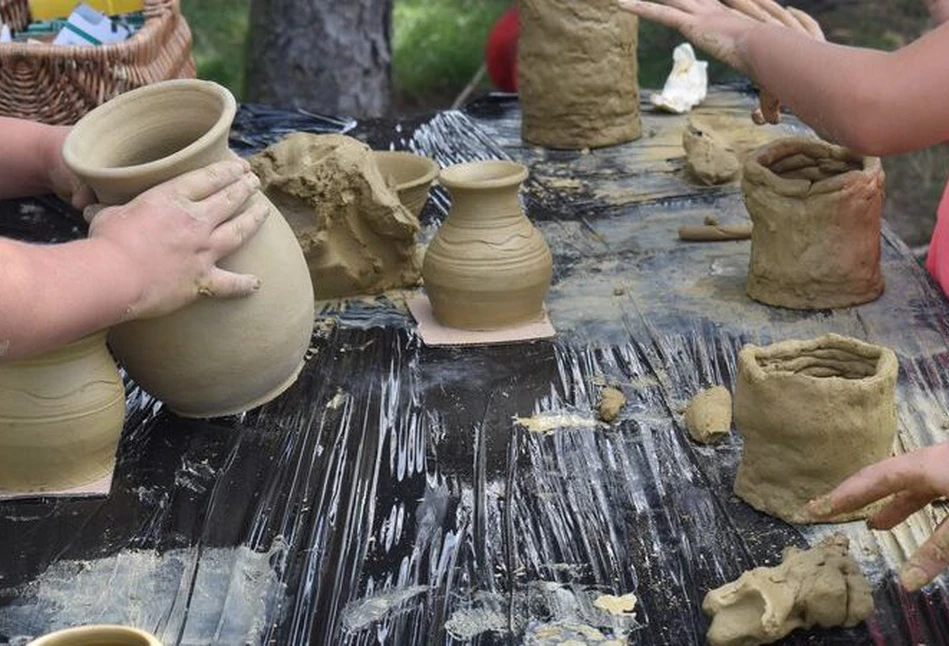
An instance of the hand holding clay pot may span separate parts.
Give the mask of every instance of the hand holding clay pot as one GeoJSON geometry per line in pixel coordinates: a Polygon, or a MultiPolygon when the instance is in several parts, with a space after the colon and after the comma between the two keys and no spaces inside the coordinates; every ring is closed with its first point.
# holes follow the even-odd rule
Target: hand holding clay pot
{"type": "Polygon", "coordinates": [[[89,238],[108,242],[115,252],[116,270],[136,279],[138,300],[129,306],[128,319],[148,318],[169,313],[191,302],[200,295],[216,297],[246,296],[259,289],[260,281],[254,276],[226,271],[216,266],[217,262],[235,251],[256,232],[271,212],[267,202],[248,203],[259,186],[259,180],[251,173],[247,162],[229,160],[189,173],[148,190],[126,205],[106,208],[97,212],[90,222],[89,238]]]}
{"type": "MultiPolygon", "coordinates": [[[[895,457],[864,468],[843,482],[832,492],[810,503],[806,509],[814,518],[821,520],[852,512],[892,495],[892,499],[869,519],[868,523],[873,529],[884,530],[891,529],[934,500],[949,496],[949,442],[895,457]]],[[[910,591],[917,590],[937,576],[949,565],[949,522],[943,522],[929,539],[909,559],[900,574],[903,586],[910,591]]]]}

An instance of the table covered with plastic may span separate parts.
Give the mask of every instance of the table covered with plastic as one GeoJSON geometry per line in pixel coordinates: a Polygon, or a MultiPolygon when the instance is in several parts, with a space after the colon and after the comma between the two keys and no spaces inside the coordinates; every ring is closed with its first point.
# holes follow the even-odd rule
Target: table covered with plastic
{"type": "MultiPolygon", "coordinates": [[[[862,523],[795,527],[751,509],[731,492],[742,444],[736,433],[718,445],[702,446],[690,441],[680,414],[690,396],[710,385],[734,386],[737,351],[744,345],[837,332],[888,345],[899,355],[898,452],[949,439],[949,308],[943,295],[895,234],[883,231],[884,295],[874,303],[839,311],[798,312],[766,307],[745,296],[749,242],[683,243],[676,238],[679,225],[747,218],[738,186],[698,187],[684,174],[681,134],[686,117],[644,111],[644,137],[629,144],[593,151],[553,151],[522,145],[517,102],[495,95],[462,110],[408,118],[359,122],[244,105],[232,131],[232,148],[248,155],[294,131],[345,132],[381,149],[409,149],[431,156],[443,165],[478,159],[519,159],[532,169],[522,195],[528,214],[546,237],[554,257],[554,280],[546,305],[558,336],[549,340],[491,346],[426,347],[406,306],[407,291],[319,304],[307,363],[298,381],[281,397],[241,416],[210,420],[183,420],[128,382],[128,412],[111,493],[105,498],[42,498],[0,503],[0,643],[24,643],[29,637],[76,624],[113,623],[139,626],[171,644],[558,644],[704,645],[703,596],[751,567],[778,563],[783,547],[813,545],[832,532],[843,532],[874,589],[876,614],[859,628],[795,632],[785,644],[949,644],[949,604],[945,576],[915,595],[900,590],[896,569],[946,515],[942,508],[928,508],[890,532],[872,532],[862,523]],[[604,384],[619,387],[629,401],[614,424],[599,422],[595,410],[604,384]],[[635,595],[632,612],[611,612],[596,601],[605,595],[635,595]]],[[[81,219],[51,198],[0,203],[0,234],[56,243],[83,235],[81,219]]],[[[754,100],[736,90],[714,89],[699,113],[746,122],[754,100]]],[[[423,240],[429,240],[450,206],[447,193],[436,187],[423,214],[423,240]]],[[[789,119],[784,132],[801,130],[789,119]]]]}

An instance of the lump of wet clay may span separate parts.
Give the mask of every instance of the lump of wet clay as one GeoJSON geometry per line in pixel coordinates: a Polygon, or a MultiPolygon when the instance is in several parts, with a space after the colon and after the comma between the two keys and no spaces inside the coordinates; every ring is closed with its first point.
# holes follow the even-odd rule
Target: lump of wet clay
{"type": "Polygon", "coordinates": [[[728,144],[707,125],[697,120],[690,120],[683,134],[683,147],[686,153],[686,168],[690,176],[699,183],[708,186],[723,184],[734,180],[738,175],[741,167],[738,157],[728,144]]]}
{"type": "Polygon", "coordinates": [[[691,399],[686,409],[684,417],[687,429],[691,437],[697,442],[705,444],[712,443],[721,439],[730,432],[732,417],[732,398],[730,392],[722,386],[717,386],[700,392],[691,399]]]}
{"type": "Polygon", "coordinates": [[[742,188],[745,203],[753,224],[747,292],[750,297],[767,305],[806,310],[849,307],[875,300],[884,291],[884,279],[881,272],[881,218],[884,195],[884,172],[879,158],[861,156],[845,149],[813,138],[782,138],[761,147],[748,157],[743,168],[742,188]]]}
{"type": "MultiPolygon", "coordinates": [[[[739,353],[734,399],[734,423],[743,440],[743,451],[734,486],[735,493],[753,507],[791,523],[815,522],[806,509],[808,501],[828,493],[857,470],[890,457],[897,427],[895,393],[899,365],[893,350],[844,336],[831,334],[810,340],[790,340],[762,347],[747,344],[739,353]]],[[[834,523],[866,517],[873,509],[866,509],[833,518],[834,523]]]]}
{"type": "Polygon", "coordinates": [[[605,422],[610,423],[617,419],[621,410],[625,405],[627,400],[622,392],[616,388],[608,387],[603,389],[601,395],[601,399],[598,411],[600,418],[605,422]]]}
{"type": "Polygon", "coordinates": [[[782,563],[774,568],[762,567],[746,572],[737,580],[709,592],[701,605],[711,622],[707,635],[708,642],[713,646],[752,646],[774,642],[798,628],[820,627],[824,628],[856,626],[873,614],[874,606],[871,588],[858,565],[849,554],[849,540],[843,536],[834,534],[806,552],[792,546],[785,550],[782,563]]]}
{"type": "Polygon", "coordinates": [[[397,195],[386,183],[374,161],[371,149],[358,140],[342,135],[319,135],[301,132],[292,134],[250,159],[253,169],[261,179],[262,189],[290,223],[304,252],[312,278],[314,295],[317,299],[376,293],[419,284],[421,264],[415,243],[420,226],[417,217],[402,205],[397,195]]]}

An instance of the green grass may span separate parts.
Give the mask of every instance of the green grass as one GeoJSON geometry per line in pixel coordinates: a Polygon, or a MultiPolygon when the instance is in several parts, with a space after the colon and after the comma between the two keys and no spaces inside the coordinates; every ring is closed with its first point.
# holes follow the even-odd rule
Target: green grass
{"type": "Polygon", "coordinates": [[[182,10],[192,30],[194,42],[193,51],[200,78],[213,80],[229,88],[240,99],[244,94],[245,45],[248,27],[250,0],[182,0],[182,10]]]}

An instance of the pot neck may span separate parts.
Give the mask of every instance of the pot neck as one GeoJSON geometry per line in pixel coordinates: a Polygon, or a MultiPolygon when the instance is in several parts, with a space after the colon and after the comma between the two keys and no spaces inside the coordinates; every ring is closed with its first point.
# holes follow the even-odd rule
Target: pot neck
{"type": "Polygon", "coordinates": [[[472,185],[448,187],[453,201],[450,216],[454,224],[470,227],[492,227],[515,223],[524,217],[519,195],[520,184],[505,186],[480,187],[472,185]]]}

